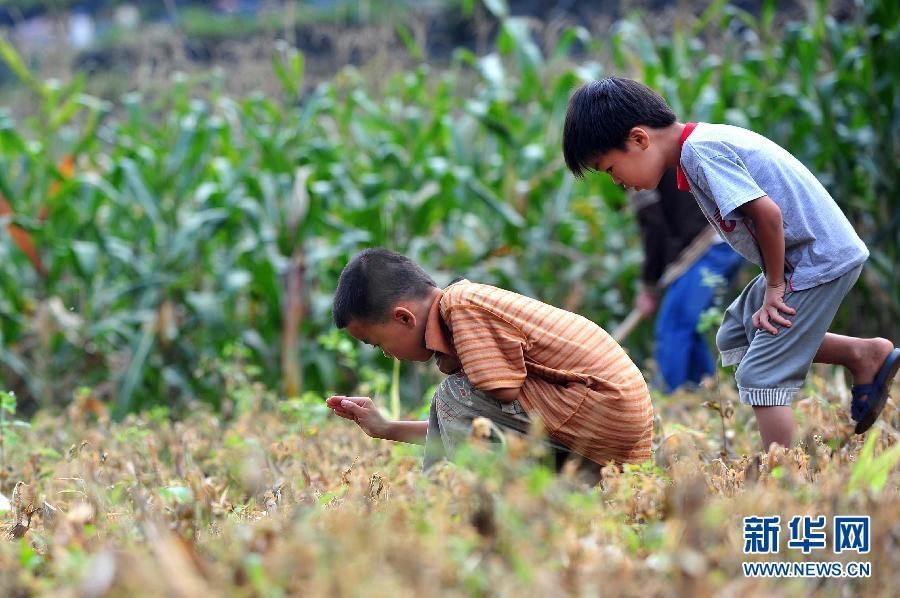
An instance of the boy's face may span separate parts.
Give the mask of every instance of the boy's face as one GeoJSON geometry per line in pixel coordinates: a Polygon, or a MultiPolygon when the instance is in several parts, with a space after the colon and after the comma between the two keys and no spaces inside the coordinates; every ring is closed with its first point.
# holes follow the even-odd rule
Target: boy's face
{"type": "Polygon", "coordinates": [[[357,320],[351,320],[346,327],[347,331],[355,338],[367,344],[380,348],[386,356],[407,361],[428,361],[433,355],[433,351],[425,349],[425,323],[424,318],[419,318],[410,310],[402,306],[395,306],[391,311],[389,319],[383,322],[374,323],[357,320]]]}
{"type": "Polygon", "coordinates": [[[639,127],[633,127],[629,134],[624,150],[615,149],[597,156],[591,164],[592,168],[599,172],[605,172],[611,176],[616,184],[635,190],[649,190],[656,189],[666,169],[664,156],[657,149],[658,144],[654,145],[650,135],[647,131],[639,127]]]}

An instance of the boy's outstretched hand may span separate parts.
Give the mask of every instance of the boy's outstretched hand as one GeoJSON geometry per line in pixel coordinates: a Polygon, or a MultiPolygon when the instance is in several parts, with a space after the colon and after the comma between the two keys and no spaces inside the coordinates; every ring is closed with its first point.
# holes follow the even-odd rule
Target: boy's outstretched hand
{"type": "Polygon", "coordinates": [[[791,322],[780,314],[795,315],[797,311],[785,303],[784,300],[785,284],[783,283],[773,286],[767,286],[763,303],[760,309],[753,314],[752,319],[754,327],[765,330],[774,335],[778,333],[773,323],[787,327],[791,327],[791,322]]]}
{"type": "Polygon", "coordinates": [[[327,406],[333,410],[336,415],[355,422],[368,436],[375,438],[385,438],[389,422],[385,420],[371,399],[366,397],[331,396],[326,401],[327,406]]]}

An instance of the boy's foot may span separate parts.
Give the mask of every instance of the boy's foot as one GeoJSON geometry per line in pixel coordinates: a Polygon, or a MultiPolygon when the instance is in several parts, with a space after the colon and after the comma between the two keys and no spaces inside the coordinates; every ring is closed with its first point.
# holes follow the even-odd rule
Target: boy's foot
{"type": "Polygon", "coordinates": [[[894,348],[887,356],[874,378],[873,382],[866,384],[854,385],[851,389],[852,396],[851,411],[852,418],[858,422],[855,430],[855,434],[862,434],[872,426],[882,411],[887,400],[892,381],[900,368],[900,349],[894,348]]]}

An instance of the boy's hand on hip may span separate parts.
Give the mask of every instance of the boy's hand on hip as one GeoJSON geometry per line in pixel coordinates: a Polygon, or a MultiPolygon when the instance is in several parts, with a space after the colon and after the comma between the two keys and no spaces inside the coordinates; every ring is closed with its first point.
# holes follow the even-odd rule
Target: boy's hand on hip
{"type": "Polygon", "coordinates": [[[791,322],[781,314],[796,315],[796,310],[785,303],[784,300],[785,284],[783,283],[773,286],[767,284],[764,300],[760,309],[753,314],[752,318],[752,322],[755,328],[765,330],[774,335],[777,334],[775,323],[786,327],[791,327],[791,322]]]}
{"type": "Polygon", "coordinates": [[[368,397],[331,396],[326,401],[327,406],[333,410],[336,415],[355,422],[368,436],[375,438],[384,438],[388,428],[389,422],[385,420],[372,400],[368,397]]]}

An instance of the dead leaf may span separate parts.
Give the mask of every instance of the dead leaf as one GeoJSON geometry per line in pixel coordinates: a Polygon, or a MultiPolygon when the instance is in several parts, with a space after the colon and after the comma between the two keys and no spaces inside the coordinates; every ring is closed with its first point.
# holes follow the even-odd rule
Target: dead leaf
{"type": "Polygon", "coordinates": [[[11,504],[14,515],[14,521],[13,526],[8,533],[8,539],[14,539],[21,538],[30,529],[31,517],[35,510],[34,505],[35,494],[34,488],[24,482],[20,481],[15,486],[12,495],[11,504]]]}
{"type": "Polygon", "coordinates": [[[42,521],[45,529],[53,529],[56,525],[58,521],[59,509],[47,502],[43,500],[42,509],[42,521]]]}
{"type": "Polygon", "coordinates": [[[749,486],[754,485],[759,480],[762,461],[758,453],[747,466],[744,472],[744,485],[749,486]]]}
{"type": "Polygon", "coordinates": [[[367,494],[367,499],[372,502],[380,501],[384,492],[385,480],[381,473],[375,472],[370,479],[367,494]]]}
{"type": "Polygon", "coordinates": [[[84,502],[78,502],[66,513],[66,519],[70,522],[79,526],[83,526],[93,521],[95,514],[95,509],[90,503],[84,502]]]}
{"type": "Polygon", "coordinates": [[[483,417],[477,417],[473,419],[470,437],[477,440],[490,440],[493,424],[490,419],[483,417]]]}
{"type": "Polygon", "coordinates": [[[344,470],[342,472],[341,476],[342,484],[349,485],[350,481],[349,477],[355,464],[359,458],[357,455],[353,460],[349,466],[344,470]]]}
{"type": "Polygon", "coordinates": [[[147,523],[144,528],[147,543],[158,563],[166,580],[174,594],[181,598],[205,598],[210,595],[210,590],[202,576],[202,568],[198,566],[199,556],[195,554],[192,547],[188,542],[176,535],[151,523],[147,523]]]}
{"type": "Polygon", "coordinates": [[[700,453],[694,440],[690,435],[679,431],[667,435],[661,442],[659,447],[656,452],[656,464],[663,469],[669,468],[677,462],[682,461],[692,464],[698,463],[700,459],[700,453]]]}

